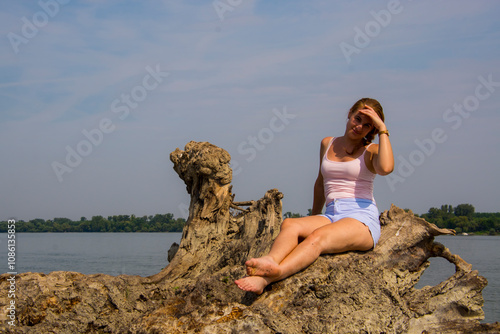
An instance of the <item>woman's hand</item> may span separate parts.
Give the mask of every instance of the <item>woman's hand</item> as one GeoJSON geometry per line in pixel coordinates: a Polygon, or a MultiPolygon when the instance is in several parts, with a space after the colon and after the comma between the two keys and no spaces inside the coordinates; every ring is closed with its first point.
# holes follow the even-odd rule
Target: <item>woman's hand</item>
{"type": "Polygon", "coordinates": [[[366,104],[364,109],[361,109],[358,111],[367,116],[372,120],[373,124],[374,127],[379,131],[383,131],[387,130],[387,129],[384,122],[383,121],[374,110],[373,108],[367,105],[366,104]]]}
{"type": "MultiPolygon", "coordinates": [[[[391,173],[394,169],[394,158],[391,144],[388,135],[385,135],[379,138],[379,145],[377,146],[373,145],[373,150],[374,155],[372,161],[373,167],[377,174],[383,175],[387,175],[391,173]]],[[[383,121],[374,110],[371,106],[365,106],[365,108],[358,111],[372,119],[373,125],[379,132],[387,130],[385,123],[383,121]]]]}

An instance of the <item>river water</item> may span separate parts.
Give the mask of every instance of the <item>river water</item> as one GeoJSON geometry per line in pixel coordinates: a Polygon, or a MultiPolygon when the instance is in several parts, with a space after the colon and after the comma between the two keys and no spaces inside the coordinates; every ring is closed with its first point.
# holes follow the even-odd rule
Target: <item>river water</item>
{"type": "MultiPolygon", "coordinates": [[[[17,273],[28,272],[74,271],[86,274],[102,273],[112,275],[118,275],[122,274],[148,276],[157,273],[167,265],[167,252],[173,242],[180,243],[181,233],[16,233],[16,269],[17,273]]],[[[491,323],[500,320],[500,236],[440,236],[435,240],[447,246],[453,254],[457,254],[473,266],[473,270],[478,270],[480,275],[486,277],[489,283],[483,291],[485,319],[481,322],[491,323]]],[[[430,266],[425,272],[416,287],[420,288],[426,285],[435,285],[449,277],[454,273],[455,267],[442,258],[432,258],[430,266]]],[[[8,272],[7,263],[7,234],[3,232],[0,236],[0,273],[8,272]]]]}

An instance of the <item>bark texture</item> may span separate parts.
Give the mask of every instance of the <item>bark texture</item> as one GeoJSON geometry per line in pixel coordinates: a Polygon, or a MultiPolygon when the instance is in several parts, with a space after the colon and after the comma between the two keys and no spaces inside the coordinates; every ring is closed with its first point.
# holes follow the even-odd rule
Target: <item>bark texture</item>
{"type": "Polygon", "coordinates": [[[435,236],[454,233],[454,231],[440,228],[394,206],[381,214],[382,233],[378,246],[372,251],[322,256],[308,268],[284,280],[270,285],[261,296],[239,290],[233,282],[244,275],[244,263],[248,258],[260,256],[268,251],[279,230],[282,219],[281,204],[282,194],[276,189],[268,190],[260,200],[235,203],[231,185],[232,174],[229,153],[207,142],[189,142],[183,150],[176,149],[170,156],[175,170],[184,181],[191,197],[190,212],[180,245],[175,245],[169,252],[170,264],[158,274],[148,277],[131,276],[87,275],[73,272],[25,273],[16,276],[16,295],[15,326],[9,326],[9,274],[0,275],[0,332],[17,333],[276,333],[500,333],[500,324],[479,324],[484,317],[482,291],[488,282],[472,266],[434,240],[435,236]],[[456,267],[456,273],[435,287],[414,288],[427,266],[430,257],[443,257],[456,267]]]}

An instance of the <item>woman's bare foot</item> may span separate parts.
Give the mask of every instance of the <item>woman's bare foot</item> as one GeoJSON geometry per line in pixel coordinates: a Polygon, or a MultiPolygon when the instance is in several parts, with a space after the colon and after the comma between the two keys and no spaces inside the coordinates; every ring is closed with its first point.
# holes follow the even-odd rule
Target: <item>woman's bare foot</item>
{"type": "Polygon", "coordinates": [[[257,294],[262,294],[264,289],[270,282],[265,277],[257,276],[249,276],[235,281],[235,283],[241,290],[253,292],[257,294]]]}
{"type": "Polygon", "coordinates": [[[280,275],[279,264],[276,263],[272,258],[268,256],[257,258],[253,258],[245,262],[247,269],[247,274],[250,276],[259,276],[272,277],[276,277],[280,275]]]}

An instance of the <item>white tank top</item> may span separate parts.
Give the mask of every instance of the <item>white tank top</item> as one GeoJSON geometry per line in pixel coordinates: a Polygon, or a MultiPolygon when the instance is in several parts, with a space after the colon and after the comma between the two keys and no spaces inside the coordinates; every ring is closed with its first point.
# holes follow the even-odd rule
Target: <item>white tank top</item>
{"type": "Polygon", "coordinates": [[[368,199],[374,201],[373,192],[373,182],[376,175],[367,168],[364,158],[367,149],[357,158],[351,161],[343,162],[332,161],[327,158],[327,154],[335,138],[333,138],[330,143],[322,159],[321,172],[323,177],[326,202],[327,204],[336,199],[343,198],[357,198],[368,199]]]}

